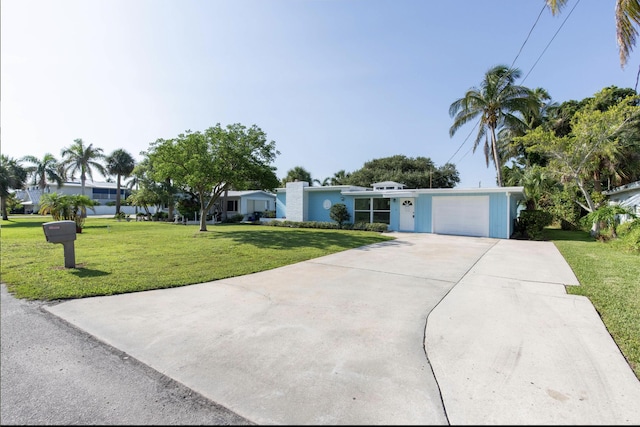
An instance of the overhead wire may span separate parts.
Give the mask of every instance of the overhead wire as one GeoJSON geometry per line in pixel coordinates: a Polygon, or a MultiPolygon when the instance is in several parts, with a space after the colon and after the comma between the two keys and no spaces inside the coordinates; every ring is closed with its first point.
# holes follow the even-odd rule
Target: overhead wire
{"type": "MultiPolygon", "coordinates": [[[[545,48],[539,56],[534,64],[521,82],[524,82],[534,68],[542,57],[570,16],[575,8],[579,4],[580,0],[577,1],[556,32],[545,48]]],[[[530,37],[534,29],[537,25],[542,14],[547,7],[545,2],[539,13],[528,34],[522,44],[511,65],[512,69],[530,37]]],[[[464,145],[480,122],[480,118],[474,127],[447,162],[448,163],[451,161],[464,145]]],[[[470,148],[460,159],[460,162],[471,150],[470,148]]]]}

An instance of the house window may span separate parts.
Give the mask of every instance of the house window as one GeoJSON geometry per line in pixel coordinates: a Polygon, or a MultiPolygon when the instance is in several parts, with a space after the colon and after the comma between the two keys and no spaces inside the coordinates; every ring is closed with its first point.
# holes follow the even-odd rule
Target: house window
{"type": "Polygon", "coordinates": [[[390,198],[376,198],[372,197],[370,198],[356,198],[354,205],[354,222],[381,223],[390,224],[390,198]]]}
{"type": "Polygon", "coordinates": [[[233,212],[237,212],[238,210],[238,201],[236,200],[228,200],[227,203],[227,211],[233,212]]]}

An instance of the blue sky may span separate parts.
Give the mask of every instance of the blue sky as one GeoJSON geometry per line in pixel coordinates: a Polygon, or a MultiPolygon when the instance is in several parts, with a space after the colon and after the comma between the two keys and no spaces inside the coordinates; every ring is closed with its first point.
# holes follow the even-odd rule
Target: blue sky
{"type": "Polygon", "coordinates": [[[544,4],[544,0],[474,0],[450,1],[420,0],[79,0],[1,0],[1,153],[17,159],[28,154],[42,157],[47,151],[57,156],[78,137],[108,153],[123,147],[137,159],[157,138],[172,138],[186,130],[201,131],[216,124],[240,123],[259,126],[280,152],[274,164],[280,179],[294,166],[303,166],[319,181],[341,170],[352,172],[369,160],[398,154],[429,157],[439,166],[451,160],[462,177],[458,187],[495,187],[495,170],[492,164],[487,169],[481,147],[472,153],[472,124],[462,128],[451,139],[449,105],[482,80],[485,71],[497,64],[513,65],[523,72],[518,84],[545,88],[556,102],[587,98],[606,86],[635,87],[639,63],[634,51],[624,69],[620,67],[616,42],[613,0],[573,0],[555,17],[546,9],[518,55],[544,4]]]}

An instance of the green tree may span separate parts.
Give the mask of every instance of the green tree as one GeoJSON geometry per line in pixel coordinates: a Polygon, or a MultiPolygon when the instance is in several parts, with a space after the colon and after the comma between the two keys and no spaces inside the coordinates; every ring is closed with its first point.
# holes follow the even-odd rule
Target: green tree
{"type": "Polygon", "coordinates": [[[249,128],[237,123],[222,128],[219,124],[202,132],[188,132],[170,140],[159,140],[152,144],[149,154],[156,179],[165,179],[168,175],[179,187],[187,189],[198,197],[200,205],[200,231],[207,231],[206,216],[227,188],[244,188],[248,182],[260,182],[263,189],[271,190],[280,184],[270,164],[278,154],[273,141],[268,142],[265,133],[255,125],[249,128]]]}
{"type": "Polygon", "coordinates": [[[34,185],[36,185],[43,191],[46,187],[48,182],[55,182],[58,186],[62,186],[63,178],[59,175],[58,161],[52,154],[46,153],[41,160],[35,156],[31,155],[24,156],[21,160],[32,164],[33,166],[26,167],[27,172],[33,176],[34,185]]]}
{"type": "Polygon", "coordinates": [[[347,173],[345,170],[341,170],[335,173],[334,173],[333,177],[330,178],[330,185],[344,185],[347,183],[351,173],[347,173]]]}
{"type": "Polygon", "coordinates": [[[350,215],[345,204],[341,203],[336,203],[331,206],[330,211],[330,218],[338,223],[339,228],[342,228],[343,224],[349,221],[350,215]]]}
{"type": "Polygon", "coordinates": [[[441,167],[437,167],[429,158],[423,157],[410,158],[404,155],[396,155],[367,161],[362,168],[351,173],[344,183],[357,186],[368,187],[377,182],[392,181],[404,184],[409,188],[453,188],[460,180],[455,165],[448,163],[441,167]]]}
{"type": "MultiPolygon", "coordinates": [[[[561,182],[573,182],[579,189],[583,197],[583,201],[575,200],[579,205],[588,212],[594,212],[598,207],[594,196],[602,198],[599,192],[592,194],[594,171],[601,163],[604,158],[614,163],[622,151],[625,139],[620,137],[628,126],[633,125],[640,115],[640,107],[636,106],[633,97],[628,97],[606,111],[590,108],[586,108],[575,113],[571,122],[571,133],[562,137],[556,136],[554,132],[538,128],[517,139],[527,146],[529,150],[547,155],[550,159],[547,168],[561,182]]],[[[593,235],[598,233],[598,223],[594,222],[591,231],[593,235]]]]}
{"type": "Polygon", "coordinates": [[[0,208],[3,220],[8,220],[7,205],[8,198],[13,194],[12,190],[23,188],[28,176],[26,169],[22,167],[19,161],[4,155],[0,155],[0,208]]]}
{"type": "Polygon", "coordinates": [[[112,175],[116,175],[116,215],[120,214],[121,200],[121,178],[128,178],[134,170],[135,165],[135,161],[131,155],[126,151],[122,149],[117,149],[108,156],[106,158],[106,168],[108,173],[112,175]]]}
{"type": "Polygon", "coordinates": [[[304,168],[300,166],[296,166],[288,171],[286,176],[282,179],[281,184],[282,186],[286,186],[286,183],[289,182],[301,181],[308,182],[311,186],[314,181],[311,176],[310,172],[304,168]]]}
{"type": "Polygon", "coordinates": [[[503,160],[499,151],[496,132],[503,127],[526,127],[521,115],[538,109],[538,102],[530,89],[515,84],[515,80],[519,78],[521,74],[520,69],[499,65],[487,71],[479,88],[473,87],[467,90],[466,95],[450,104],[449,115],[455,119],[450,129],[451,138],[462,126],[479,117],[479,129],[473,147],[474,153],[481,140],[485,138],[484,149],[485,159],[488,168],[491,159],[496,168],[497,186],[503,186],[501,171],[503,160]]]}
{"type": "Polygon", "coordinates": [[[105,159],[102,148],[94,148],[93,144],[85,145],[82,139],[75,139],[73,144],[69,147],[65,148],[61,151],[65,171],[70,174],[71,179],[74,179],[76,173],[80,172],[81,188],[81,194],[85,195],[85,184],[87,176],[93,181],[93,169],[95,169],[103,175],[108,176],[106,169],[101,162],[105,159]]]}

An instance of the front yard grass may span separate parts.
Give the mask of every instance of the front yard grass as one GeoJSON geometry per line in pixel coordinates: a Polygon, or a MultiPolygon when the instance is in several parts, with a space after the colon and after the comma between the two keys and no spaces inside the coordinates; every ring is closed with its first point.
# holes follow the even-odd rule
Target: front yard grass
{"type": "Polygon", "coordinates": [[[549,228],[545,230],[546,239],[553,242],[571,267],[581,286],[567,286],[567,293],[589,297],[611,335],[636,375],[640,380],[640,253],[624,250],[618,241],[599,242],[592,238],[588,232],[562,230],[549,228]]]}
{"type": "Polygon", "coordinates": [[[175,224],[163,222],[121,222],[108,218],[87,218],[83,231],[74,242],[76,268],[65,270],[63,245],[47,243],[41,224],[51,221],[51,216],[11,216],[8,221],[3,221],[0,230],[0,279],[15,297],[34,300],[56,300],[108,295],[188,285],[258,272],[393,238],[380,233],[363,231],[299,229],[254,225],[208,225],[209,232],[199,232],[199,226],[175,224]]]}

